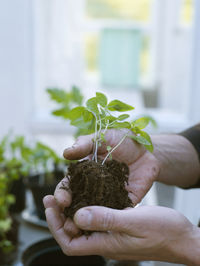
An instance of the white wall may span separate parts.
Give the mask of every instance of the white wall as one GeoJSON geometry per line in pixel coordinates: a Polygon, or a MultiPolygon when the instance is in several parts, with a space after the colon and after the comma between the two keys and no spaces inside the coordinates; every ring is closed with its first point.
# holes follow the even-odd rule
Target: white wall
{"type": "Polygon", "coordinates": [[[0,0],[0,137],[4,134],[12,127],[16,133],[23,133],[27,131],[27,125],[29,116],[32,108],[31,99],[32,80],[31,79],[32,72],[31,55],[31,38],[32,34],[31,17],[31,1],[23,0],[11,1],[13,0],[0,0]]]}

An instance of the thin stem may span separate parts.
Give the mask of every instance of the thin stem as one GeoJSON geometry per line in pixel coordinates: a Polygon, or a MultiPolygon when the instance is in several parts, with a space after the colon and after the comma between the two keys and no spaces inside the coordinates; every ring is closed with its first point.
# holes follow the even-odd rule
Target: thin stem
{"type": "Polygon", "coordinates": [[[95,160],[97,163],[97,159],[98,145],[100,139],[101,141],[100,135],[102,126],[101,121],[100,114],[99,116],[99,120],[97,121],[97,125],[99,121],[99,131],[98,129],[96,138],[95,147],[95,152],[94,157],[95,155],[95,160]]]}
{"type": "Polygon", "coordinates": [[[97,151],[97,142],[98,144],[97,137],[97,123],[98,123],[96,114],[93,112],[92,112],[95,117],[96,120],[95,125],[95,131],[94,140],[95,144],[94,147],[94,151],[93,155],[92,160],[96,160],[94,161],[97,162],[97,155],[96,157],[97,151]]]}
{"type": "Polygon", "coordinates": [[[128,135],[129,134],[125,134],[116,146],[111,149],[106,156],[103,161],[102,164],[103,165],[107,159],[111,154],[114,150],[116,150],[125,139],[128,135]]]}

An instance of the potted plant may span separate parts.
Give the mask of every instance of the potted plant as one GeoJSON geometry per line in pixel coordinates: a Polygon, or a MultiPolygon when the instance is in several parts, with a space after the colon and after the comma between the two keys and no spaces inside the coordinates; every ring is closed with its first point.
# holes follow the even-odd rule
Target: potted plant
{"type": "Polygon", "coordinates": [[[68,112],[67,117],[71,121],[71,125],[75,126],[87,133],[94,133],[93,144],[93,155],[92,160],[85,160],[70,164],[69,166],[67,175],[69,179],[68,185],[63,184],[62,189],[71,190],[72,192],[72,202],[69,208],[65,208],[64,212],[67,217],[71,217],[73,219],[74,214],[79,208],[90,205],[99,205],[119,209],[123,209],[132,205],[131,201],[125,188],[125,184],[128,180],[129,171],[128,166],[124,163],[112,160],[112,154],[126,138],[130,138],[139,143],[145,146],[145,148],[151,152],[153,151],[153,147],[150,136],[143,130],[152,119],[148,117],[142,117],[138,119],[130,121],[126,120],[131,116],[126,111],[131,111],[135,108],[118,100],[115,100],[108,102],[107,98],[103,93],[97,92],[95,97],[90,98],[86,103],[86,106],[79,106],[72,109],[68,112]],[[98,149],[105,141],[105,135],[108,129],[123,129],[126,128],[126,132],[118,144],[114,147],[107,146],[107,156],[101,161],[98,157],[98,149]]]}
{"type": "Polygon", "coordinates": [[[34,147],[30,148],[25,152],[24,157],[28,166],[29,172],[29,176],[25,180],[26,185],[30,189],[32,193],[35,206],[35,213],[40,219],[45,220],[44,208],[42,200],[45,195],[53,193],[58,182],[63,178],[68,162],[58,156],[55,151],[46,145],[40,142],[37,142],[34,147]]]}
{"type": "MultiPolygon", "coordinates": [[[[17,249],[18,231],[18,223],[14,217],[10,213],[10,206],[15,202],[15,198],[14,197],[9,191],[9,186],[11,181],[11,177],[8,177],[6,172],[1,169],[0,170],[0,265],[7,265],[7,263],[11,263],[15,258],[17,249]]],[[[0,146],[0,162],[4,161],[4,157],[6,138],[4,138],[0,146]]]]}
{"type": "Polygon", "coordinates": [[[1,154],[0,161],[0,171],[3,175],[3,173],[7,176],[8,184],[8,190],[10,194],[14,195],[15,199],[15,203],[10,206],[10,212],[14,213],[18,213],[22,211],[25,207],[25,186],[23,180],[24,178],[27,174],[28,173],[26,165],[24,160],[22,156],[22,146],[24,146],[24,137],[22,136],[14,136],[9,133],[1,140],[0,145],[1,154]]]}

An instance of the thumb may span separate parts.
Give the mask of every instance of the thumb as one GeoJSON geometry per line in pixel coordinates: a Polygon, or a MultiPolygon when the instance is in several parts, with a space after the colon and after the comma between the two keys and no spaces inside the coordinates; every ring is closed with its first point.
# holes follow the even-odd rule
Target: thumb
{"type": "Polygon", "coordinates": [[[109,208],[98,206],[94,206],[90,207],[87,207],[79,209],[75,214],[74,219],[74,221],[78,227],[84,230],[101,231],[109,231],[107,230],[114,231],[127,232],[127,211],[129,210],[117,210],[109,208]]]}
{"type": "Polygon", "coordinates": [[[91,135],[81,136],[77,138],[76,142],[70,147],[64,150],[63,155],[66,159],[72,160],[81,159],[87,156],[92,153],[93,145],[93,140],[92,142],[93,134],[91,135]]]}

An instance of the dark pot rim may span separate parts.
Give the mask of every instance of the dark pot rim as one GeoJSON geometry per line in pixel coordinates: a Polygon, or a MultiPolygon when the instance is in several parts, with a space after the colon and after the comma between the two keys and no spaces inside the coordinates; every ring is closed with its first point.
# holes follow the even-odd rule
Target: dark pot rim
{"type": "MultiPolygon", "coordinates": [[[[42,255],[44,255],[50,252],[62,251],[61,250],[54,238],[47,238],[35,243],[34,243],[28,247],[27,248],[23,253],[21,257],[21,262],[22,262],[24,266],[28,266],[37,258],[42,255]]],[[[92,256],[83,256],[86,257],[91,257],[95,258],[95,256],[98,260],[102,260],[102,265],[106,265],[106,261],[102,256],[94,255],[92,256]]],[[[66,254],[66,258],[67,260],[67,256],[66,254]]]]}

